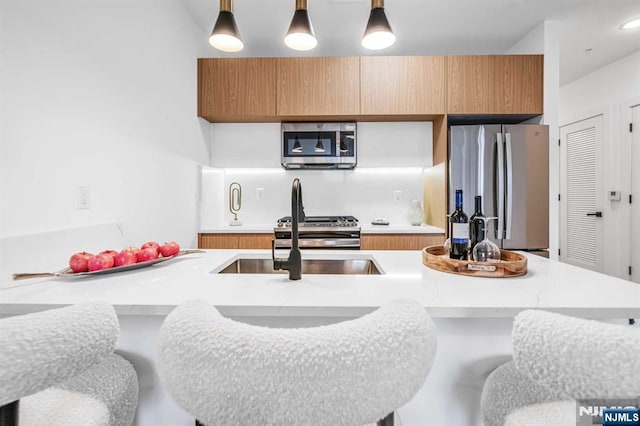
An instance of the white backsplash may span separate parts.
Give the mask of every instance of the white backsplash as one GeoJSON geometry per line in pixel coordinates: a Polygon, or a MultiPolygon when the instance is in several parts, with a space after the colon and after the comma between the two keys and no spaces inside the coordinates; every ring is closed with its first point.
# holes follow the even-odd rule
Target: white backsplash
{"type": "Polygon", "coordinates": [[[228,188],[233,181],[242,185],[242,207],[238,217],[246,225],[271,224],[278,218],[291,213],[291,182],[298,176],[302,184],[305,213],[309,215],[354,215],[363,222],[368,222],[377,217],[386,217],[394,224],[409,224],[408,216],[412,200],[417,199],[423,206],[423,169],[432,165],[432,122],[395,122],[391,123],[358,123],[358,166],[353,170],[285,170],[280,165],[280,124],[214,124],[211,168],[204,168],[202,174],[201,229],[218,228],[227,224],[233,217],[228,208],[228,188]],[[394,196],[400,190],[399,200],[394,196]],[[259,188],[263,198],[258,197],[259,188]]]}

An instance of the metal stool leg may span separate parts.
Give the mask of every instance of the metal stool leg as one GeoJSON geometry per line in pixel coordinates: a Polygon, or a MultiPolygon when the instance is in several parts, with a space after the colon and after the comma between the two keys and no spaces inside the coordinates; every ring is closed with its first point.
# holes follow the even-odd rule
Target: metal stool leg
{"type": "Polygon", "coordinates": [[[377,426],[394,426],[394,412],[389,413],[386,417],[382,419],[377,422],[377,426]]]}
{"type": "Polygon", "coordinates": [[[18,426],[19,420],[19,399],[10,403],[0,407],[0,426],[18,426]]]}

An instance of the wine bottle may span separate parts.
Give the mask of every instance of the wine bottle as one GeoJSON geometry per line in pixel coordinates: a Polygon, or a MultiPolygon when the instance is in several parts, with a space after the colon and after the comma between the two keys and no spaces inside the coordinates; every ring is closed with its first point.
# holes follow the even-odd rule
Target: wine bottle
{"type": "Polygon", "coordinates": [[[470,231],[470,252],[474,248],[476,244],[483,240],[485,237],[485,224],[483,218],[484,216],[482,212],[482,196],[475,196],[475,210],[474,214],[470,217],[469,221],[470,231]]]}
{"type": "Polygon", "coordinates": [[[463,190],[456,190],[455,195],[455,210],[449,219],[449,235],[451,239],[451,246],[449,254],[450,258],[463,260],[467,260],[469,237],[469,224],[467,215],[463,211],[463,190]]]}

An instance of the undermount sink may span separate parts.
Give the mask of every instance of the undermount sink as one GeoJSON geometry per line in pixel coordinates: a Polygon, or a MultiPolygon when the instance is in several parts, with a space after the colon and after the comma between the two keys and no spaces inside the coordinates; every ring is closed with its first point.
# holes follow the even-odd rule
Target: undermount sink
{"type": "MultiPolygon", "coordinates": [[[[302,259],[302,274],[328,274],[343,275],[347,274],[356,275],[381,275],[381,272],[373,261],[369,259],[302,259]]],[[[288,271],[275,271],[273,268],[273,263],[272,259],[243,258],[239,258],[218,272],[219,273],[244,274],[268,274],[277,273],[286,274],[288,271]]]]}

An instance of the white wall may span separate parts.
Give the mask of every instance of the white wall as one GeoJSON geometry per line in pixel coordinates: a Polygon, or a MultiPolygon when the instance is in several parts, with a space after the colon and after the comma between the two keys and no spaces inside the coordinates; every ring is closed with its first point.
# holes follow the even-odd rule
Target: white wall
{"type": "Polygon", "coordinates": [[[560,88],[559,109],[560,125],[564,125],[597,115],[602,114],[604,119],[604,191],[621,190],[623,201],[617,202],[605,200],[603,215],[605,242],[604,259],[604,273],[628,279],[629,254],[631,243],[629,228],[631,221],[629,205],[626,201],[631,190],[630,176],[631,172],[630,146],[631,140],[627,125],[631,121],[630,106],[640,103],[640,51],[599,69],[560,88]]]}
{"type": "Polygon", "coordinates": [[[550,258],[558,259],[559,239],[559,210],[560,206],[557,197],[559,190],[559,152],[557,142],[559,135],[559,115],[558,106],[560,93],[559,82],[560,63],[559,58],[559,22],[545,21],[534,28],[522,39],[505,53],[510,54],[544,54],[544,78],[543,101],[544,114],[542,124],[547,124],[549,128],[549,239],[550,246],[549,250],[550,258]]]}
{"type": "Polygon", "coordinates": [[[0,3],[0,237],[112,222],[120,223],[130,244],[139,244],[145,240],[176,240],[184,246],[195,245],[198,210],[195,200],[200,178],[199,164],[208,162],[209,125],[196,118],[196,57],[210,55],[206,39],[179,2],[172,0],[106,0],[53,2],[38,0],[8,0],[0,3]],[[90,187],[90,210],[76,209],[77,186],[90,187]]]}
{"type": "Polygon", "coordinates": [[[285,171],[280,164],[280,124],[215,124],[212,151],[212,169],[203,170],[203,185],[201,229],[213,229],[228,223],[232,216],[228,209],[228,187],[233,181],[242,184],[242,207],[239,217],[245,224],[273,224],[277,218],[290,214],[291,181],[298,176],[302,182],[305,211],[307,215],[353,215],[365,223],[376,217],[388,217],[393,224],[409,224],[408,213],[412,199],[418,199],[423,206],[423,168],[432,166],[432,122],[389,122],[369,123],[358,123],[357,133],[358,143],[358,166],[353,170],[317,170],[285,171]],[[256,193],[258,188],[264,189],[264,199],[257,199],[256,193]],[[401,191],[401,199],[396,201],[393,194],[397,190],[401,191]]]}

